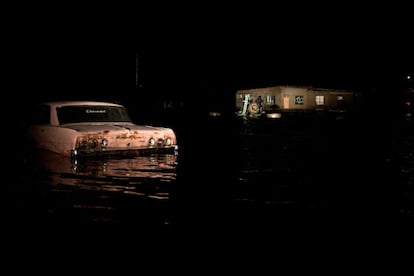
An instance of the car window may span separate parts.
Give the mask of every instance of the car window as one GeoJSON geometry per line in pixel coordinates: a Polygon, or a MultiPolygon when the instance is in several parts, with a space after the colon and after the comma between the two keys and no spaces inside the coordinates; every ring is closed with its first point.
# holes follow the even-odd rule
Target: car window
{"type": "Polygon", "coordinates": [[[112,106],[64,106],[57,108],[57,113],[58,119],[60,124],[76,123],[89,122],[130,122],[131,120],[127,111],[124,107],[112,106]]]}

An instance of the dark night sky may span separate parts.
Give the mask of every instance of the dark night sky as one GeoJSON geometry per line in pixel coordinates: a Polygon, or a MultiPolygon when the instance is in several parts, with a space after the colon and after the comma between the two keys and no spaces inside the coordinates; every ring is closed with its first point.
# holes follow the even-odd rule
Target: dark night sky
{"type": "Polygon", "coordinates": [[[393,9],[387,6],[377,10],[372,7],[365,9],[344,6],[319,8],[311,7],[288,7],[278,8],[274,6],[257,10],[229,8],[213,12],[205,7],[184,13],[158,13],[156,17],[146,17],[121,30],[111,26],[75,27],[71,25],[53,33],[47,25],[27,26],[24,32],[19,33],[19,42],[12,45],[12,70],[17,72],[15,91],[29,91],[27,101],[54,98],[63,98],[67,96],[88,98],[120,98],[137,97],[135,85],[135,53],[139,54],[140,82],[145,90],[155,94],[195,93],[209,91],[216,93],[233,93],[236,89],[285,84],[323,86],[336,88],[365,89],[392,86],[401,82],[405,74],[413,72],[413,49],[411,41],[412,27],[407,7],[393,9]]]}
{"type": "Polygon", "coordinates": [[[406,74],[413,71],[413,45],[410,41],[412,26],[408,19],[408,15],[395,13],[391,9],[380,12],[373,10],[339,10],[331,14],[320,11],[316,14],[311,12],[305,14],[292,12],[284,15],[276,14],[259,16],[259,19],[246,17],[223,25],[204,25],[200,28],[190,29],[175,25],[169,28],[164,26],[156,36],[156,43],[149,43],[146,36],[137,33],[137,51],[141,54],[142,84],[161,86],[173,84],[181,85],[190,83],[200,89],[235,89],[284,84],[322,86],[355,89],[365,89],[389,87],[400,83],[406,74]],[[392,13],[395,18],[389,18],[392,13]]]}
{"type": "MultiPolygon", "coordinates": [[[[176,50],[171,53],[158,53],[141,58],[142,77],[144,84],[146,76],[148,81],[155,84],[164,79],[170,83],[188,81],[198,83],[202,86],[210,86],[223,85],[237,88],[284,84],[304,84],[328,86],[357,87],[376,86],[392,82],[409,70],[410,61],[412,57],[403,49],[384,49],[384,45],[376,46],[372,43],[363,45],[355,45],[349,41],[343,41],[319,40],[315,42],[308,41],[303,44],[300,38],[292,40],[286,45],[265,44],[252,47],[236,45],[206,46],[206,48],[195,53],[176,50]]],[[[258,45],[263,42],[257,41],[258,45]]]]}

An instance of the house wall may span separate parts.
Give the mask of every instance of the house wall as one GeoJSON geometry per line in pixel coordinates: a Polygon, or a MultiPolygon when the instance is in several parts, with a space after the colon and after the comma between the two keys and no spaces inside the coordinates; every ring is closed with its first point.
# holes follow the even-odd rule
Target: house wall
{"type": "Polygon", "coordinates": [[[243,106],[243,102],[246,94],[250,95],[250,99],[254,102],[260,94],[263,100],[263,106],[266,107],[271,105],[271,102],[269,102],[266,96],[271,96],[275,97],[275,101],[276,103],[280,101],[280,97],[281,87],[269,87],[267,88],[250,89],[244,90],[238,90],[236,93],[236,108],[240,108],[243,106]]]}
{"type": "Polygon", "coordinates": [[[286,110],[321,110],[344,109],[351,107],[354,103],[354,99],[356,95],[356,91],[351,91],[305,87],[283,86],[276,86],[274,87],[240,90],[236,91],[236,108],[240,110],[243,106],[245,95],[250,95],[250,102],[254,102],[258,96],[261,96],[263,100],[263,110],[270,110],[275,103],[279,109],[286,110]]]}

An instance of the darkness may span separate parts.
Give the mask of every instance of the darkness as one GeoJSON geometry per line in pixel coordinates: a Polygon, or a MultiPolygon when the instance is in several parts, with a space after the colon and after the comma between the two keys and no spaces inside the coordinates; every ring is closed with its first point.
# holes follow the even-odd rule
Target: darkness
{"type": "Polygon", "coordinates": [[[191,132],[191,124],[202,124],[206,111],[219,111],[230,118],[234,113],[234,96],[235,90],[280,85],[300,85],[357,90],[363,93],[368,113],[379,108],[387,108],[398,112],[402,91],[413,83],[405,77],[413,72],[413,55],[408,16],[400,9],[393,11],[396,17],[391,21],[388,15],[391,10],[335,10],[331,15],[324,12],[304,14],[285,8],[277,14],[257,14],[253,10],[254,18],[242,12],[233,18],[228,18],[229,10],[210,18],[206,13],[189,15],[181,20],[167,17],[165,21],[153,19],[150,24],[129,29],[125,37],[115,31],[103,31],[79,28],[63,27],[60,32],[51,34],[44,26],[27,26],[18,36],[21,40],[11,40],[7,54],[11,84],[5,89],[12,102],[19,102],[24,107],[13,113],[12,126],[22,127],[30,114],[27,107],[36,102],[52,100],[108,100],[121,102],[128,107],[134,120],[139,123],[159,123],[181,127],[183,132],[191,132]],[[165,113],[162,107],[163,100],[170,100],[180,104],[176,114],[165,113]],[[192,114],[190,120],[182,114],[192,114]],[[135,74],[138,67],[138,86],[135,74]],[[185,127],[180,126],[182,121],[186,121],[185,127]]]}
{"type": "MultiPolygon", "coordinates": [[[[359,90],[363,93],[368,113],[373,110],[387,110],[398,111],[402,91],[413,83],[406,80],[406,74],[413,74],[414,69],[413,44],[409,41],[411,32],[407,14],[388,11],[379,12],[372,10],[349,10],[345,8],[330,15],[325,12],[302,14],[294,10],[277,10],[272,14],[239,15],[236,21],[226,16],[235,12],[226,11],[218,17],[205,15],[195,20],[200,14],[156,24],[157,18],[148,21],[145,29],[137,27],[127,32],[126,39],[112,33],[77,32],[64,29],[50,37],[48,32],[33,32],[29,30],[22,35],[23,40],[10,45],[13,50],[7,53],[10,66],[12,85],[7,85],[6,92],[12,103],[18,103],[19,110],[7,111],[7,118],[12,117],[10,124],[20,132],[24,127],[25,121],[30,114],[27,107],[36,102],[54,100],[71,100],[82,99],[119,101],[128,107],[134,120],[139,123],[159,123],[174,126],[183,145],[183,167],[189,169],[184,179],[184,195],[190,195],[193,191],[192,180],[201,179],[214,183],[219,180],[214,176],[223,175],[222,181],[229,181],[232,159],[219,159],[215,165],[218,170],[208,174],[191,163],[196,154],[193,150],[198,144],[192,140],[192,133],[201,134],[208,123],[205,117],[206,111],[220,110],[229,119],[234,113],[234,96],[235,90],[280,85],[306,85],[320,87],[359,90]],[[174,114],[166,114],[160,105],[165,99],[184,103],[174,114]],[[138,55],[138,88],[136,81],[136,55],[138,55]]],[[[202,165],[208,166],[224,149],[217,138],[202,165]]],[[[218,131],[207,136],[201,142],[213,137],[225,137],[233,133],[224,127],[207,126],[218,131]]],[[[236,158],[237,154],[230,148],[223,156],[236,158]]],[[[16,157],[12,164],[20,164],[19,155],[13,152],[9,154],[16,157]]],[[[377,113],[379,126],[386,113],[377,113]]],[[[204,194],[204,201],[212,194],[204,194]]]]}
{"type": "Polygon", "coordinates": [[[348,6],[330,7],[323,11],[311,6],[292,7],[286,6],[259,9],[241,6],[216,9],[212,7],[197,8],[185,14],[160,12],[149,20],[137,20],[127,28],[123,27],[124,32],[118,32],[118,28],[105,25],[93,29],[89,24],[85,26],[60,25],[59,32],[52,32],[46,23],[34,23],[24,26],[19,34],[13,34],[7,55],[11,70],[13,83],[11,95],[17,98],[24,92],[26,102],[57,99],[77,98],[110,99],[126,101],[144,99],[150,95],[150,100],[160,97],[183,98],[189,100],[186,94],[232,98],[236,89],[262,87],[276,85],[305,85],[373,91],[403,85],[405,75],[413,71],[413,54],[410,40],[411,26],[405,7],[378,7],[365,8],[348,6]],[[135,84],[136,53],[139,57],[139,90],[135,84]]]}
{"type": "MultiPolygon", "coordinates": [[[[123,268],[139,270],[150,255],[153,264],[150,269],[179,266],[181,271],[183,261],[196,260],[211,267],[222,256],[223,264],[229,264],[229,253],[238,253],[232,269],[253,264],[256,271],[258,267],[251,257],[271,256],[272,270],[283,260],[316,259],[312,266],[320,264],[321,256],[337,261],[346,260],[341,267],[349,267],[351,258],[337,258],[348,251],[366,261],[366,251],[389,256],[390,251],[384,252],[383,245],[405,246],[408,227],[399,219],[369,220],[373,215],[361,213],[358,219],[350,218],[342,223],[340,215],[322,215],[319,221],[305,214],[284,219],[271,211],[277,207],[252,209],[227,206],[227,213],[209,205],[223,206],[231,193],[230,188],[222,189],[221,183],[239,183],[232,179],[239,155],[234,146],[226,148],[219,142],[234,134],[224,125],[209,125],[205,111],[220,110],[229,118],[234,114],[234,92],[239,89],[284,85],[302,85],[363,91],[368,114],[376,114],[376,125],[364,128],[360,135],[338,133],[333,135],[343,141],[354,138],[361,139],[362,143],[351,141],[365,152],[379,155],[374,144],[387,144],[389,123],[381,127],[390,107],[398,112],[402,91],[408,85],[404,76],[414,73],[412,8],[401,7],[397,12],[388,6],[379,11],[372,8],[379,3],[363,4],[368,8],[353,8],[337,2],[310,8],[295,0],[295,6],[287,10],[273,2],[259,11],[246,6],[244,12],[240,11],[240,4],[226,8],[222,7],[212,10],[202,6],[190,16],[191,7],[182,7],[181,12],[153,10],[151,15],[145,9],[136,9],[126,16],[128,22],[115,23],[110,11],[100,21],[91,18],[98,10],[86,14],[93,22],[85,27],[75,14],[64,19],[66,28],[47,20],[41,27],[30,21],[20,30],[13,29],[13,38],[2,42],[8,47],[3,52],[6,75],[3,90],[2,114],[13,133],[21,133],[30,114],[28,107],[40,101],[81,99],[121,101],[128,108],[136,122],[171,125],[178,132],[181,149],[178,196],[180,220],[194,222],[202,226],[212,221],[210,228],[183,224],[177,236],[158,229],[148,233],[139,228],[120,225],[70,225],[63,227],[22,220],[22,226],[15,222],[21,218],[13,217],[11,224],[3,216],[3,237],[9,241],[5,247],[6,261],[14,269],[19,268],[16,263],[28,260],[44,271],[51,261],[60,263],[62,268],[81,268],[77,264],[85,264],[94,269],[114,267],[118,273],[123,268]],[[174,115],[164,113],[159,105],[165,98],[185,103],[174,115]],[[251,223],[229,226],[228,217],[242,222],[246,212],[251,223]],[[192,140],[192,132],[203,134],[206,128],[214,131],[199,141],[192,140]],[[207,150],[198,146],[210,138],[216,139],[207,150]],[[139,58],[139,88],[136,87],[136,54],[139,58]],[[211,248],[214,255],[203,256],[211,248]],[[346,227],[336,227],[335,222],[346,227]],[[139,253],[147,258],[137,258],[139,253]]],[[[25,140],[6,134],[3,138],[4,151],[3,184],[15,187],[21,174],[22,155],[12,145],[24,145],[25,140]]],[[[334,159],[342,165],[357,169],[373,158],[360,158],[345,148],[334,159]],[[356,159],[348,163],[348,157],[356,159]]],[[[344,187],[350,179],[354,188],[377,170],[373,164],[366,172],[359,168],[338,181],[344,187]],[[361,180],[356,175],[360,173],[365,175],[361,180]]],[[[3,197],[5,204],[15,207],[21,198],[6,193],[3,197]]],[[[365,198],[346,188],[338,207],[349,198],[365,198]]],[[[383,179],[378,174],[371,183],[398,183],[404,180],[391,178],[383,179]]],[[[339,172],[332,159],[321,160],[322,163],[339,172]]],[[[309,198],[318,198],[318,189],[310,190],[309,198]]],[[[267,182],[266,175],[251,182],[267,182]]],[[[21,213],[11,210],[10,216],[21,213]]],[[[260,268],[265,263],[261,257],[260,268]]],[[[407,198],[412,200],[412,191],[407,198]]]]}

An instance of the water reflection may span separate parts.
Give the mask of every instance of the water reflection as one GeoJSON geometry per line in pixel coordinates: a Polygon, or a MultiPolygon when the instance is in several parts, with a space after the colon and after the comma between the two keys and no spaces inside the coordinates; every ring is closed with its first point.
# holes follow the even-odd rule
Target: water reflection
{"type": "Polygon", "coordinates": [[[42,169],[50,172],[88,176],[105,177],[143,177],[156,178],[175,179],[175,171],[177,159],[177,156],[173,154],[164,154],[160,155],[156,154],[152,154],[143,156],[137,156],[132,158],[90,159],[83,160],[83,159],[78,160],[64,157],[48,152],[43,152],[38,155],[36,164],[42,169]]]}
{"type": "Polygon", "coordinates": [[[120,158],[84,160],[74,160],[48,152],[40,152],[36,156],[32,166],[36,177],[32,179],[41,190],[43,200],[42,215],[49,222],[79,222],[84,223],[107,222],[114,223],[127,222],[142,222],[147,225],[154,223],[166,225],[170,223],[169,215],[171,214],[170,193],[176,179],[177,155],[171,154],[155,154],[125,158],[120,158]]]}
{"type": "Polygon", "coordinates": [[[279,120],[210,121],[202,126],[203,140],[194,140],[192,135],[183,137],[184,142],[179,155],[158,154],[137,156],[130,158],[116,158],[73,161],[47,152],[40,153],[27,171],[26,180],[34,185],[20,185],[31,192],[16,192],[16,207],[26,204],[21,213],[32,216],[34,209],[36,214],[32,221],[72,223],[132,223],[144,226],[160,226],[164,227],[199,224],[206,225],[256,225],[261,222],[267,223],[280,222],[281,218],[319,217],[327,221],[337,218],[342,221],[362,221],[369,217],[382,217],[394,214],[413,217],[413,184],[414,129],[412,121],[401,120],[398,124],[364,118],[349,117],[342,120],[317,116],[305,116],[297,118],[283,117],[279,120]],[[201,144],[207,145],[202,151],[193,150],[201,144]]]}

